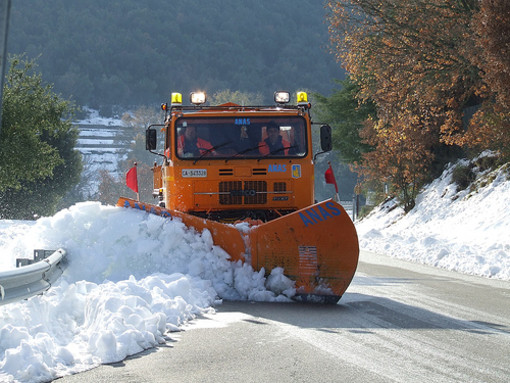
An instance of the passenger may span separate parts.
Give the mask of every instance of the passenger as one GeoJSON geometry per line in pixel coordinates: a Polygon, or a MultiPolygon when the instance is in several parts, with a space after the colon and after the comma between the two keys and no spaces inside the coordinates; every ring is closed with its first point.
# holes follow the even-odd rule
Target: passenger
{"type": "Polygon", "coordinates": [[[209,151],[213,153],[213,147],[210,142],[197,136],[196,128],[193,126],[187,126],[184,133],[179,136],[177,145],[178,153],[179,157],[198,157],[204,154],[209,151]]]}
{"type": "Polygon", "coordinates": [[[289,153],[289,149],[291,146],[289,142],[282,138],[280,134],[280,129],[276,123],[270,122],[266,128],[267,138],[262,142],[260,144],[259,150],[261,155],[270,155],[268,154],[281,155],[281,154],[288,155],[289,153]]]}

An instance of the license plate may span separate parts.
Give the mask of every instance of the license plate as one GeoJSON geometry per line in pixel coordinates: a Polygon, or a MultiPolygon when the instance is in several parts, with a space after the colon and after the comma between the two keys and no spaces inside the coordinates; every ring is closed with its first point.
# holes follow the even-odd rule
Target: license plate
{"type": "Polygon", "coordinates": [[[200,177],[202,178],[207,177],[207,169],[182,169],[182,177],[185,178],[200,177]]]}

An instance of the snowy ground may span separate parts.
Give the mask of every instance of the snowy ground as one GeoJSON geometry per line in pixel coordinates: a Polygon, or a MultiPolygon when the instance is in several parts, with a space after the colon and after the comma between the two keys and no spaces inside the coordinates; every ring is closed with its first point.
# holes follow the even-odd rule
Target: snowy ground
{"type": "Polygon", "coordinates": [[[418,197],[416,207],[405,216],[401,208],[392,209],[395,203],[391,201],[377,208],[366,218],[356,223],[361,248],[399,258],[413,261],[459,272],[493,278],[510,280],[510,172],[507,167],[492,172],[478,173],[478,179],[471,188],[457,192],[457,186],[451,182],[453,166],[447,169],[440,178],[431,183],[418,197]],[[493,180],[484,186],[485,180],[493,180]]]}
{"type": "Polygon", "coordinates": [[[11,221],[0,221],[0,271],[15,268],[15,258],[28,257],[35,248],[54,249],[64,247],[68,254],[68,266],[58,283],[45,294],[17,303],[0,306],[0,382],[44,382],[60,376],[88,369],[103,363],[114,362],[163,342],[167,331],[174,331],[197,315],[214,311],[212,307],[221,303],[221,299],[237,299],[265,301],[289,301],[294,292],[292,282],[282,275],[282,269],[277,269],[266,279],[263,272],[255,272],[248,266],[228,261],[228,254],[214,245],[208,231],[200,235],[188,229],[180,222],[129,209],[106,206],[93,202],[85,202],[59,212],[54,217],[42,218],[35,222],[11,221]]]}
{"type": "MultiPolygon", "coordinates": [[[[0,381],[25,382],[45,382],[60,376],[82,371],[103,363],[113,362],[165,341],[166,332],[177,330],[190,320],[203,313],[211,313],[222,299],[243,299],[273,301],[287,301],[293,293],[292,284],[278,268],[268,279],[245,265],[229,263],[226,252],[213,245],[209,234],[198,235],[180,223],[137,211],[85,202],[35,222],[13,221],[0,221],[0,270],[13,269],[16,257],[26,257],[35,248],[66,248],[70,262],[59,283],[44,295],[0,307],[0,381]]],[[[451,170],[447,170],[442,177],[430,185],[419,198],[417,207],[405,217],[399,207],[390,211],[388,203],[357,224],[361,248],[462,272],[510,280],[510,184],[507,173],[501,170],[493,174],[494,182],[473,192],[465,191],[458,193],[450,182],[451,170]]]]}

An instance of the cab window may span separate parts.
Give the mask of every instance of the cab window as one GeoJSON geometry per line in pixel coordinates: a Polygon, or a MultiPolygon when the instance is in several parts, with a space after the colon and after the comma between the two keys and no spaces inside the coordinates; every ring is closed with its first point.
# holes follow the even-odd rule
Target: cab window
{"type": "Polygon", "coordinates": [[[307,145],[306,124],[304,118],[296,116],[288,117],[249,117],[239,116],[226,118],[190,118],[182,117],[175,122],[176,152],[178,157],[194,159],[207,157],[235,159],[250,158],[283,157],[297,158],[307,156],[307,145]]]}

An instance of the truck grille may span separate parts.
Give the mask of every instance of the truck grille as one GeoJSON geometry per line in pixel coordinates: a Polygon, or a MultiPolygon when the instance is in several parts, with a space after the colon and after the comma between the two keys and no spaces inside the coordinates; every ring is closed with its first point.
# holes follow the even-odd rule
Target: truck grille
{"type": "Polygon", "coordinates": [[[286,183],[284,182],[275,182],[273,188],[274,186],[274,192],[285,192],[286,190],[286,183]]]}
{"type": "Polygon", "coordinates": [[[219,183],[219,200],[220,204],[224,205],[247,204],[263,204],[267,203],[267,181],[224,181],[219,183]]]}

